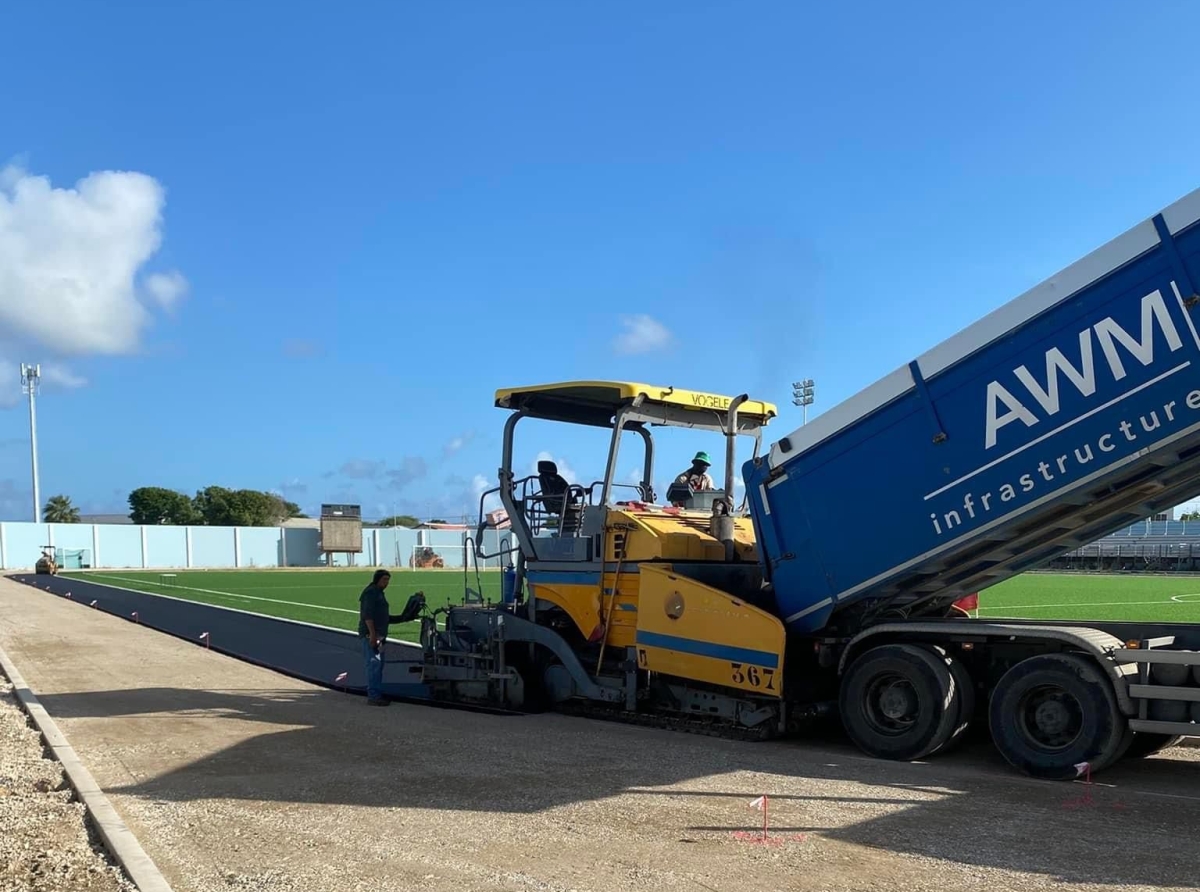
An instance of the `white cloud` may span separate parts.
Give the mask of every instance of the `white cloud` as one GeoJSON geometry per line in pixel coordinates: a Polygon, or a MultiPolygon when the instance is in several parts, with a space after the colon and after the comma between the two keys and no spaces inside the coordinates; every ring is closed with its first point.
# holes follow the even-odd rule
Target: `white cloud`
{"type": "Polygon", "coordinates": [[[428,466],[424,459],[418,456],[404,456],[401,460],[399,467],[390,469],[386,473],[392,487],[400,489],[427,475],[428,466]]]}
{"type": "Polygon", "coordinates": [[[170,310],[186,293],[188,289],[188,283],[181,273],[176,270],[168,273],[153,273],[145,279],[145,289],[152,299],[163,309],[170,310]]]}
{"type": "Polygon", "coordinates": [[[451,457],[459,452],[469,444],[475,438],[475,434],[472,430],[461,435],[454,437],[443,446],[443,453],[446,458],[451,457]]]}
{"type": "Polygon", "coordinates": [[[614,341],[614,348],[619,354],[640,354],[662,349],[670,345],[673,339],[670,331],[661,323],[644,313],[630,317],[623,317],[621,321],[624,330],[614,341]]]}
{"type": "Polygon", "coordinates": [[[308,493],[308,486],[298,478],[293,477],[291,481],[282,483],[277,487],[275,491],[286,499],[293,500],[308,493]]]}
{"type": "MultiPolygon", "coordinates": [[[[160,248],[164,189],[154,178],[135,172],[105,171],[90,174],[70,188],[53,187],[48,179],[9,165],[0,174],[0,316],[0,328],[6,341],[18,345],[39,343],[61,355],[124,354],[135,350],[152,317],[148,308],[139,299],[134,280],[140,268],[160,248]]],[[[146,282],[153,301],[161,305],[164,296],[176,296],[183,277],[172,274],[146,282]]]]}
{"type": "Polygon", "coordinates": [[[22,391],[20,381],[18,364],[0,358],[0,409],[8,409],[20,404],[22,397],[22,391]]]}
{"type": "Polygon", "coordinates": [[[344,463],[339,470],[343,476],[354,479],[376,479],[384,472],[386,466],[383,461],[362,459],[351,459],[344,463]]]}
{"type": "Polygon", "coordinates": [[[87,379],[73,373],[67,367],[51,363],[41,366],[42,384],[64,389],[76,389],[87,385],[87,379]]]}
{"type": "Polygon", "coordinates": [[[14,188],[24,174],[24,157],[19,157],[9,164],[0,169],[0,191],[8,192],[14,188]]]}

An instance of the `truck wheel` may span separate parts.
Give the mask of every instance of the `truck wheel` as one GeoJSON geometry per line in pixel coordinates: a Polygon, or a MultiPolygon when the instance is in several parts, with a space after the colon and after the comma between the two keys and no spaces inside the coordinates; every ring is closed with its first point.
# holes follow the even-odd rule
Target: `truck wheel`
{"type": "Polygon", "coordinates": [[[1078,777],[1077,764],[1088,762],[1093,772],[1108,767],[1132,741],[1125,721],[1120,712],[1112,684],[1092,661],[1078,654],[1044,654],[1025,659],[1008,670],[994,688],[988,707],[993,743],[1008,762],[1025,773],[1041,779],[1062,780],[1078,777]]]}
{"type": "Polygon", "coordinates": [[[952,712],[957,711],[950,736],[944,744],[928,755],[942,755],[953,751],[962,743],[973,719],[976,707],[976,698],[972,679],[969,672],[961,661],[948,653],[944,647],[937,645],[923,645],[921,646],[949,667],[954,683],[954,689],[946,709],[952,712]]]}
{"type": "Polygon", "coordinates": [[[1176,745],[1184,736],[1149,732],[1136,732],[1133,741],[1125,754],[1125,758],[1145,758],[1176,745]]]}
{"type": "Polygon", "coordinates": [[[895,760],[918,760],[935,751],[949,739],[956,725],[959,710],[954,702],[955,680],[944,659],[921,647],[904,644],[893,644],[874,648],[857,658],[846,672],[839,694],[839,707],[845,729],[856,745],[869,755],[895,760]]]}
{"type": "Polygon", "coordinates": [[[951,752],[961,744],[975,714],[976,700],[972,679],[965,665],[955,657],[948,654],[943,647],[932,646],[928,648],[938,658],[944,661],[950,670],[954,683],[951,705],[947,706],[950,711],[958,709],[949,738],[936,752],[939,755],[951,752]]]}

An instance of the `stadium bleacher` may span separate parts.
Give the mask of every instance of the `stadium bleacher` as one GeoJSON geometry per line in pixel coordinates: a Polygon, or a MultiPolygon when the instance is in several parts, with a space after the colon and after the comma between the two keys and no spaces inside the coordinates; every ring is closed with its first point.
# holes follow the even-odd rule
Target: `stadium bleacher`
{"type": "Polygon", "coordinates": [[[1200,520],[1144,520],[1121,529],[1095,542],[1066,553],[1049,564],[1047,569],[1084,570],[1114,572],[1200,572],[1200,520]]]}
{"type": "Polygon", "coordinates": [[[1145,520],[1111,534],[1103,540],[1123,538],[1141,538],[1188,537],[1200,539],[1200,520],[1182,521],[1178,520],[1164,521],[1155,521],[1145,520]]]}

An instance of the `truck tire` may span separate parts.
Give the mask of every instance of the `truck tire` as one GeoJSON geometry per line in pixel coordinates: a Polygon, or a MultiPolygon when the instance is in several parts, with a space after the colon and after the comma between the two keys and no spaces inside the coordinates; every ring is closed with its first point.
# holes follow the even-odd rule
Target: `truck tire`
{"type": "Polygon", "coordinates": [[[935,752],[939,755],[951,752],[961,744],[969,728],[975,713],[976,699],[972,679],[965,665],[958,659],[950,655],[942,647],[931,647],[935,654],[946,662],[954,681],[953,703],[951,708],[958,708],[949,739],[935,752]]]}
{"type": "Polygon", "coordinates": [[[954,681],[954,688],[948,710],[957,710],[956,716],[950,736],[942,746],[928,755],[942,755],[953,751],[962,743],[974,717],[976,706],[976,696],[971,676],[965,665],[940,645],[925,644],[921,646],[947,665],[954,681]]]}
{"type": "Polygon", "coordinates": [[[1079,776],[1078,763],[1089,763],[1093,772],[1106,768],[1132,743],[1132,736],[1118,706],[1112,683],[1090,659],[1075,653],[1037,655],[1019,662],[1003,675],[992,692],[989,704],[989,720],[993,741],[999,752],[1012,766],[1035,778],[1064,781],[1079,776]]]}
{"type": "Polygon", "coordinates": [[[943,658],[927,649],[909,644],[891,644],[873,648],[855,659],[845,674],[839,693],[839,709],[847,734],[862,751],[874,757],[908,761],[924,758],[944,745],[955,729],[959,711],[955,696],[956,685],[953,674],[943,658]]]}

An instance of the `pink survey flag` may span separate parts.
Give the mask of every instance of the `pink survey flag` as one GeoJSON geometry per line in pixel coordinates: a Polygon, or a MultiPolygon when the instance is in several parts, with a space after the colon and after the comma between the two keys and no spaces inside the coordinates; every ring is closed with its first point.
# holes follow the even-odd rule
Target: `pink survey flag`
{"type": "Polygon", "coordinates": [[[760,796],[754,800],[750,803],[749,807],[759,810],[763,810],[765,806],[765,796],[760,796]]]}

